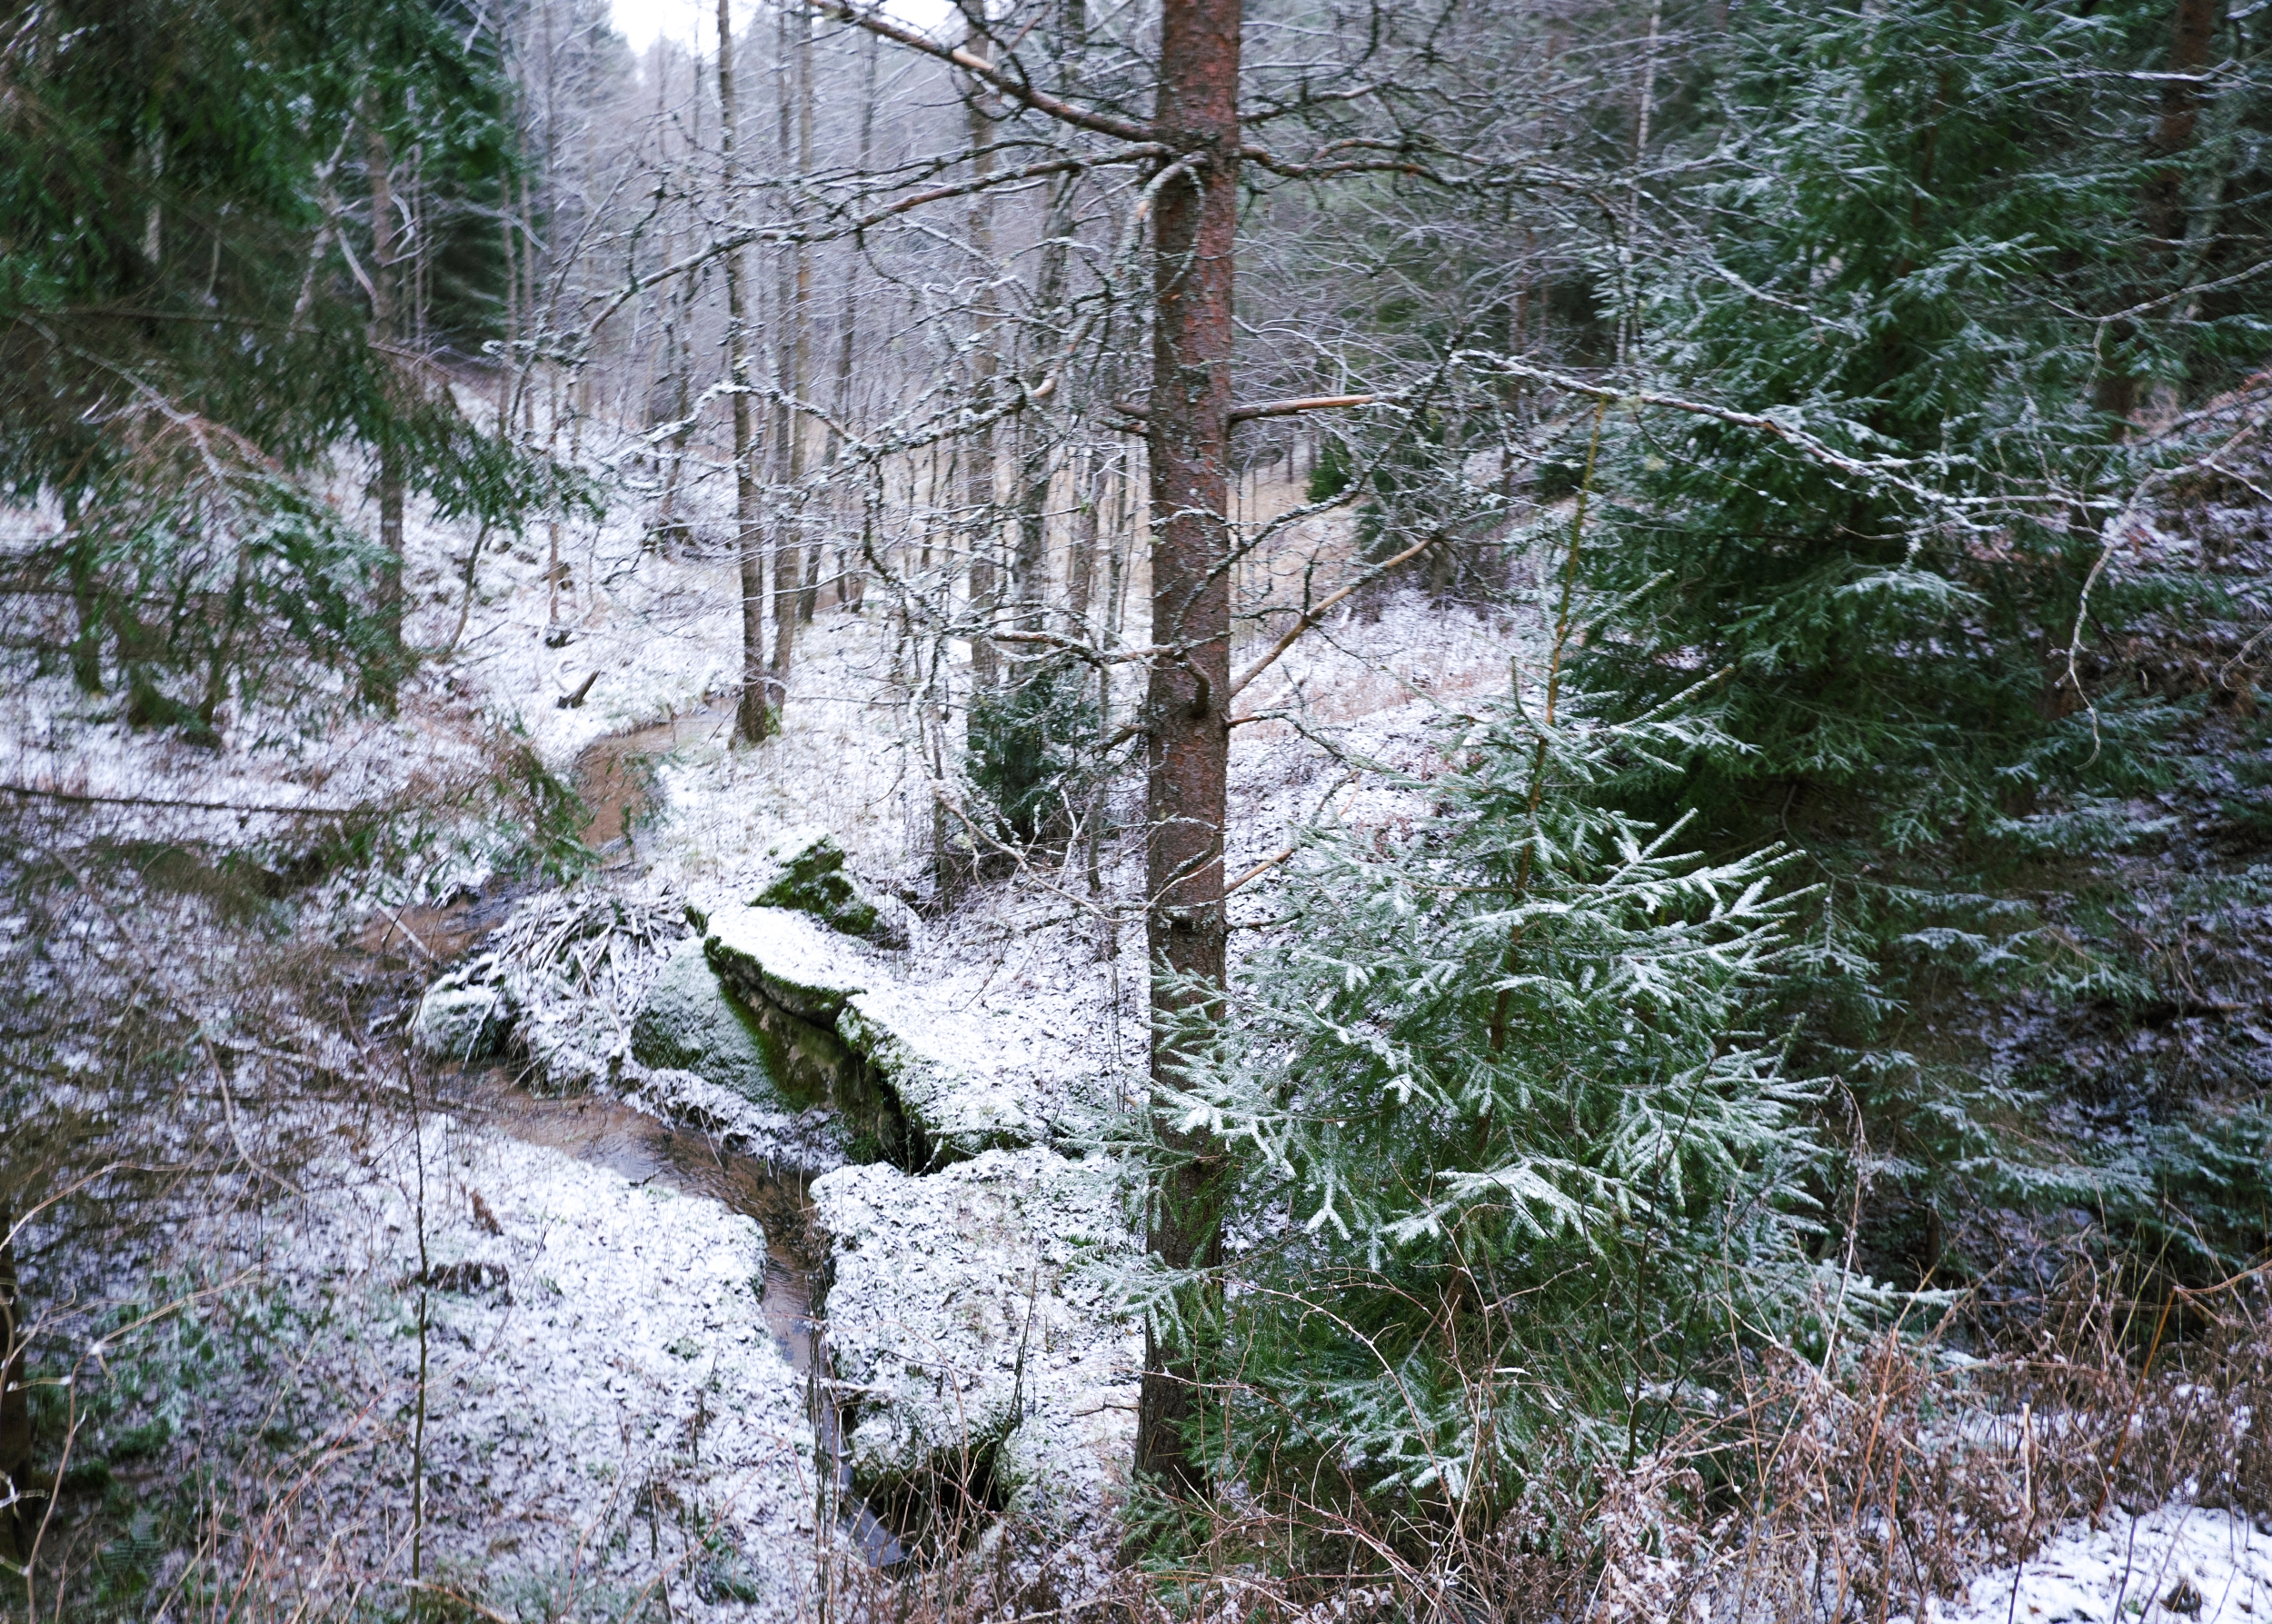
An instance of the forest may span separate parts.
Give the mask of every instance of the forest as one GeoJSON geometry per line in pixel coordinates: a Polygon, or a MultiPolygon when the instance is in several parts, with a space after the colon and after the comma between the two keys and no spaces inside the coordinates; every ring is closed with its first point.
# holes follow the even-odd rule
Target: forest
{"type": "Polygon", "coordinates": [[[825,1623],[2241,1624],[2272,1609],[2272,0],[37,0],[0,1],[0,1617],[59,1624],[825,1623]]]}

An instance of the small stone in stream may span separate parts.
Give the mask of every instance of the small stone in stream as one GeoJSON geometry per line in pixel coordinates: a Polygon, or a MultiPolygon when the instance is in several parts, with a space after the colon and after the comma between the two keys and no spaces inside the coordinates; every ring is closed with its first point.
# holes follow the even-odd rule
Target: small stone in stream
{"type": "Polygon", "coordinates": [[[907,938],[894,911],[883,909],[867,896],[844,870],[845,854],[833,837],[824,830],[812,828],[794,832],[775,843],[769,853],[781,866],[781,873],[752,900],[754,906],[784,908],[810,914],[843,933],[872,940],[888,947],[904,947],[907,938]]]}

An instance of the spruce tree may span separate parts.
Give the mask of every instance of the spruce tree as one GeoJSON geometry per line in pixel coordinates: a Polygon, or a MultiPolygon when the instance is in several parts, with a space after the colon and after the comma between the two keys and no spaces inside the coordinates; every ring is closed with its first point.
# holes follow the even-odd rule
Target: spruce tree
{"type": "Polygon", "coordinates": [[[488,25],[443,1],[373,8],[322,0],[138,0],[19,12],[6,39],[0,150],[0,490],[15,502],[53,502],[61,533],[16,556],[21,585],[52,592],[67,609],[54,651],[85,692],[123,692],[125,718],[210,738],[224,705],[388,692],[405,658],[386,583],[399,565],[327,500],[338,458],[360,454],[442,511],[508,522],[543,476],[463,418],[427,353],[476,350],[492,326],[493,229],[471,230],[510,165],[503,87],[488,25]],[[431,266],[425,345],[376,317],[401,269],[373,252],[392,232],[414,153],[431,266]]]}
{"type": "Polygon", "coordinates": [[[2242,31],[2217,31],[2213,75],[2182,61],[2190,0],[2086,5],[1877,0],[1867,5],[1749,5],[1734,12],[1704,95],[1717,108],[1655,201],[1678,228],[1639,274],[1629,314],[1638,366],[1657,387],[1779,420],[1877,473],[1846,472],[1779,437],[1694,413],[1612,413],[1606,454],[1612,543],[1589,552],[1585,574],[1602,615],[1575,669],[1629,707],[1648,707],[1717,672],[1710,706],[1727,743],[1689,751],[1670,772],[1638,762],[1617,792],[1639,812],[1690,810],[1714,852],[1795,842],[1823,887],[1785,990],[1820,1070],[1840,1073],[1863,1099],[1881,1204],[1921,1203],[1913,1261],[1939,1267],[1936,1203],[2117,1203],[2145,1187],[2130,1160],[2046,1131],[2058,1105],[1958,1033],[1974,1008],[2031,986],[2069,997],[2120,996],[2125,967],[2081,950],[2038,901],[2056,861],[2100,858],[2133,822],[2121,802],[2200,767],[2176,745],[2215,694],[2146,690],[2120,646],[2147,613],[2196,623],[2233,618],[2224,583],[2156,538],[2156,507],[2252,419],[2245,377],[2260,365],[2267,330],[2253,274],[2268,243],[2260,132],[2269,112],[2263,54],[2242,31]]]}
{"type": "Polygon", "coordinates": [[[1684,821],[1655,827],[1619,810],[1605,793],[1639,760],[1668,764],[1724,743],[1686,695],[1622,721],[1596,696],[1559,692],[1560,643],[1545,666],[1473,714],[1446,718],[1433,774],[1361,763],[1382,786],[1434,810],[1403,832],[1329,822],[1306,835],[1261,943],[1242,962],[1223,1026],[1187,1037],[1207,1061],[1154,1104],[1239,1167],[1220,1380],[1230,1400],[1202,1415],[1208,1457],[1236,1461],[1269,1490],[1360,1496],[1420,1528],[1490,1529],[1542,1472],[1629,1460],[1711,1389],[1746,1346],[1804,1335],[1823,1311],[1808,1244],[1818,1228],[1806,1191],[1819,1179],[1815,1089],[1786,1070],[1783,1037],[1759,1024],[1796,902],[1773,849],[1709,862],[1684,821]]]}

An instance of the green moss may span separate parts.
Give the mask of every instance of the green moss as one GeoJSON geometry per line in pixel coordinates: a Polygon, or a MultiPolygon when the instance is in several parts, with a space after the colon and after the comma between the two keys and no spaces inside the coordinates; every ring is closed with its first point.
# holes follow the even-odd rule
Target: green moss
{"type": "Polygon", "coordinates": [[[877,907],[860,895],[850,876],[843,872],[844,852],[825,832],[811,831],[789,838],[774,847],[772,855],[782,863],[782,872],[752,900],[755,906],[782,908],[809,913],[847,934],[866,937],[875,932],[880,918],[877,907]]]}
{"type": "Polygon", "coordinates": [[[688,938],[675,950],[635,1015],[631,1033],[633,1058],[651,1067],[688,1071],[762,1105],[790,1110],[781,1081],[784,1072],[778,1044],[744,1005],[725,990],[704,958],[701,938],[688,938]]]}

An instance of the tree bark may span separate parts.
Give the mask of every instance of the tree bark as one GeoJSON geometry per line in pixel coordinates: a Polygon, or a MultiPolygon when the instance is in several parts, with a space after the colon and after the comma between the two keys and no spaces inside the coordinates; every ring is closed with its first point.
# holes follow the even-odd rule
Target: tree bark
{"type": "MultiPolygon", "coordinates": [[[[2181,265],[2187,226],[2183,173],[2174,161],[2194,140],[2202,100],[2198,77],[2207,66],[2220,0],[2175,0],[2168,76],[2163,84],[2161,110],[2147,144],[2150,156],[2164,163],[2147,178],[2141,200],[2145,224],[2157,243],[2153,258],[2160,263],[2146,285],[2152,285],[2169,266],[2181,265]]],[[[2093,386],[2093,404],[2120,436],[2137,408],[2138,378],[2118,366],[2100,373],[2093,386]]],[[[2128,321],[2115,323],[2109,336],[2118,344],[2128,344],[2136,335],[2135,326],[2128,321]]],[[[2119,295],[2125,305],[2138,302],[2127,288],[2119,295]]]]}
{"type": "MultiPolygon", "coordinates": [[[[785,399],[774,407],[775,463],[780,492],[773,507],[774,643],[772,669],[776,706],[784,702],[802,592],[800,562],[802,545],[801,484],[804,472],[805,426],[785,399]]],[[[803,85],[808,65],[802,42],[810,37],[805,13],[785,6],[779,13],[777,36],[777,162],[781,173],[802,172],[797,132],[800,122],[804,128],[803,160],[810,156],[810,110],[803,85]]],[[[810,257],[803,244],[788,248],[779,264],[775,374],[784,395],[802,400],[809,360],[810,257]]]]}
{"type": "MultiPolygon", "coordinates": [[[[978,428],[972,436],[965,470],[964,503],[972,513],[970,530],[969,605],[975,626],[971,639],[972,685],[977,692],[993,689],[999,677],[998,649],[990,634],[1001,594],[995,554],[999,543],[999,520],[995,509],[995,443],[992,426],[978,428]]],[[[982,414],[992,410],[999,358],[994,347],[992,319],[982,310],[973,351],[972,411],[982,414]]],[[[983,87],[974,82],[967,93],[966,114],[975,175],[982,179],[992,173],[993,158],[989,147],[993,131],[982,106],[983,87]]],[[[994,268],[992,194],[982,190],[973,194],[970,228],[972,246],[982,277],[990,281],[994,268]]],[[[982,59],[988,47],[984,35],[973,30],[964,48],[982,59]]]]}
{"type": "MultiPolygon", "coordinates": [[[[742,250],[737,248],[723,256],[728,304],[727,348],[732,393],[732,430],[736,487],[736,548],[739,563],[742,633],[742,672],[736,714],[736,736],[747,744],[764,741],[772,732],[763,644],[764,568],[759,518],[759,498],[749,387],[746,296],[742,250]]],[[[729,0],[718,0],[717,15],[720,52],[718,74],[722,116],[721,149],[723,188],[729,210],[733,206],[739,181],[736,151],[739,129],[729,0]]]]}
{"type": "MultiPolygon", "coordinates": [[[[1229,679],[1228,496],[1241,4],[1237,0],[1163,0],[1157,134],[1191,169],[1161,188],[1155,212],[1153,367],[1147,419],[1151,504],[1152,644],[1177,651],[1152,662],[1143,719],[1150,737],[1147,943],[1153,968],[1151,1075],[1160,1085],[1177,1082],[1184,1057],[1165,1020],[1219,1008],[1206,988],[1221,986],[1226,970],[1222,839],[1226,811],[1228,736],[1222,707],[1229,679]]],[[[1180,1133],[1163,1112],[1153,1124],[1167,1162],[1156,1181],[1149,1225],[1151,1249],[1169,1270],[1211,1269],[1220,1262],[1224,1160],[1205,1132],[1180,1133]]],[[[1207,1467],[1193,1456],[1185,1431],[1198,1407],[1193,1354],[1148,1326],[1135,1466],[1172,1492],[1203,1493],[1207,1467]]]]}
{"type": "MultiPolygon", "coordinates": [[[[1054,473],[1051,438],[1046,412],[1030,406],[1019,418],[1017,516],[1010,592],[1011,625],[1022,631],[1038,631],[1043,628],[1048,569],[1047,510],[1054,473]]],[[[1055,185],[1042,224],[1044,240],[1033,307],[1045,321],[1061,314],[1068,256],[1066,240],[1072,228],[1072,207],[1078,178],[1068,174],[1055,185]]]]}
{"type": "Polygon", "coordinates": [[[1090,613],[1095,571],[1101,484],[1099,453],[1091,447],[1081,450],[1072,467],[1072,504],[1065,588],[1065,609],[1074,636],[1083,635],[1090,613]]]}
{"type": "MultiPolygon", "coordinates": [[[[792,499],[804,548],[802,587],[797,596],[795,620],[809,623],[814,616],[822,553],[820,542],[812,537],[802,484],[809,452],[805,423],[801,420],[794,425],[791,459],[792,499]]],[[[797,126],[796,172],[802,180],[812,174],[815,105],[811,14],[801,9],[796,14],[792,41],[797,126]]],[[[802,244],[795,248],[792,377],[798,400],[809,399],[814,373],[811,356],[812,328],[812,264],[811,248],[802,244]]]]}
{"type": "MultiPolygon", "coordinates": [[[[833,404],[839,423],[850,422],[862,258],[856,251],[846,268],[833,404]]],[[[862,46],[862,85],[860,107],[856,172],[865,174],[871,170],[877,98],[878,38],[868,34],[862,46]]],[[[839,549],[838,603],[856,614],[862,609],[864,593],[865,571],[849,543],[839,549]]],[[[873,512],[860,491],[846,489],[842,501],[860,509],[858,523],[863,536],[862,556],[873,512]]],[[[832,433],[827,456],[833,470],[842,456],[842,442],[832,433]]]]}
{"type": "MultiPolygon", "coordinates": [[[[2177,0],[2167,74],[2162,88],[2162,107],[2150,144],[2154,156],[2170,160],[2193,143],[2202,100],[2198,76],[2207,66],[2220,0],[2177,0]]],[[[2157,171],[2147,185],[2147,217],[2149,229],[2175,254],[2187,234],[2182,173],[2175,165],[2157,171]]]]}
{"type": "MultiPolygon", "coordinates": [[[[404,486],[403,458],[391,422],[382,433],[376,489],[381,557],[376,597],[382,640],[378,663],[366,686],[372,701],[389,714],[395,709],[404,658],[403,567],[404,486]]],[[[364,100],[366,157],[371,199],[373,251],[370,341],[389,374],[394,369],[389,353],[398,342],[397,249],[391,158],[375,94],[364,100]]]]}

